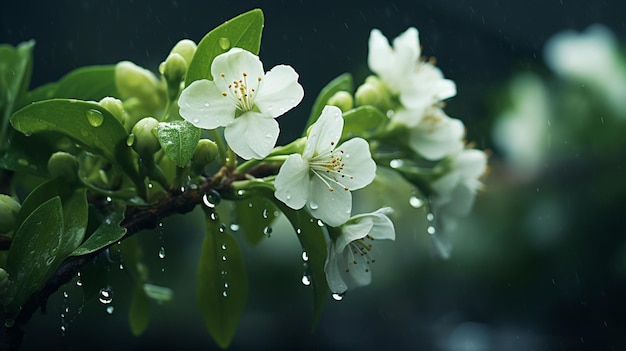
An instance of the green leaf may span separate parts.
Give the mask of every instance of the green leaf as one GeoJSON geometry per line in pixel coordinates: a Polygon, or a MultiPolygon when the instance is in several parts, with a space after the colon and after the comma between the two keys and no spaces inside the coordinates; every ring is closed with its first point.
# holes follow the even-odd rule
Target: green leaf
{"type": "Polygon", "coordinates": [[[210,70],[214,58],[234,47],[242,48],[258,55],[260,48],[261,37],[264,24],[264,19],[263,12],[259,9],[255,9],[242,14],[226,22],[209,32],[200,42],[186,73],[185,86],[196,80],[203,79],[213,80],[210,70]]]}
{"type": "Polygon", "coordinates": [[[114,209],[103,221],[101,225],[92,233],[86,241],[72,252],[70,256],[79,256],[91,253],[101,249],[118,241],[126,234],[126,228],[120,227],[120,223],[124,220],[125,206],[121,201],[113,201],[114,209]]]}
{"type": "Polygon", "coordinates": [[[246,241],[253,245],[257,244],[266,237],[263,229],[270,226],[276,217],[275,213],[276,208],[272,202],[264,197],[258,195],[234,202],[235,208],[236,223],[238,224],[243,232],[246,241]]]}
{"type": "Polygon", "coordinates": [[[98,101],[107,96],[118,97],[119,95],[115,83],[115,65],[103,65],[99,66],[90,66],[82,67],[72,71],[64,76],[56,83],[52,83],[41,86],[29,92],[21,104],[22,107],[28,103],[56,98],[69,98],[83,100],[91,100],[98,101]]]}
{"type": "Polygon", "coordinates": [[[9,45],[0,45],[0,146],[0,150],[7,148],[5,144],[8,139],[9,132],[8,125],[10,116],[13,112],[19,99],[24,95],[28,87],[32,70],[32,53],[34,46],[33,40],[19,44],[16,48],[9,45]]]}
{"type": "Polygon", "coordinates": [[[70,99],[54,99],[34,103],[23,108],[13,114],[10,121],[14,128],[26,135],[47,131],[59,133],[71,138],[88,150],[120,165],[133,181],[141,193],[145,191],[145,186],[134,165],[131,150],[126,143],[128,136],[125,129],[111,113],[97,103],[70,99]]]}
{"type": "Polygon", "coordinates": [[[344,126],[342,134],[342,139],[345,139],[351,136],[358,135],[362,135],[362,133],[376,128],[382,125],[387,118],[380,110],[373,106],[365,105],[367,106],[360,106],[343,113],[344,122],[344,126]]]}
{"type": "Polygon", "coordinates": [[[336,93],[340,91],[346,91],[351,93],[353,90],[353,77],[348,73],[344,73],[331,81],[321,90],[315,101],[308,121],[302,135],[306,135],[307,130],[312,124],[316,122],[329,99],[336,93]]]}
{"type": "Polygon", "coordinates": [[[16,132],[11,132],[9,139],[9,146],[4,150],[0,151],[0,168],[24,173],[37,175],[43,177],[48,177],[49,175],[47,167],[48,161],[51,155],[55,150],[53,146],[44,138],[38,138],[34,140],[16,132]]]}
{"type": "Polygon", "coordinates": [[[24,221],[15,234],[7,258],[6,270],[9,274],[10,284],[9,289],[12,300],[7,308],[7,317],[14,318],[20,307],[37,288],[54,268],[60,248],[63,231],[63,216],[61,198],[57,196],[38,206],[24,221]]]}
{"type": "Polygon", "coordinates": [[[236,239],[226,231],[220,228],[220,221],[213,220],[210,211],[206,209],[206,217],[207,234],[203,242],[197,277],[198,281],[197,294],[197,301],[201,315],[211,336],[221,348],[227,348],[236,332],[237,326],[246,304],[248,291],[248,282],[243,258],[236,239]]]}
{"type": "Polygon", "coordinates": [[[201,136],[201,130],[190,123],[186,121],[174,121],[172,122],[160,122],[156,130],[156,134],[160,144],[165,154],[179,167],[185,167],[193,155],[201,136]]]}
{"type": "Polygon", "coordinates": [[[144,290],[141,283],[137,282],[134,287],[133,297],[132,298],[128,315],[131,332],[136,336],[141,335],[148,327],[150,320],[150,308],[148,296],[144,290]]]}
{"type": "Polygon", "coordinates": [[[143,289],[147,297],[156,301],[159,303],[168,303],[172,301],[173,297],[173,293],[172,289],[165,287],[147,283],[143,285],[143,289]]]}
{"type": "Polygon", "coordinates": [[[308,266],[314,292],[313,328],[315,328],[321,317],[322,312],[328,296],[329,290],[324,269],[327,253],[325,238],[322,227],[318,225],[318,221],[312,217],[304,209],[296,211],[288,207],[283,203],[275,198],[271,192],[266,192],[266,197],[272,200],[278,209],[283,212],[292,225],[303,249],[307,253],[308,259],[308,266]]]}
{"type": "Polygon", "coordinates": [[[58,255],[62,259],[64,259],[81,244],[85,236],[87,226],[88,214],[88,205],[86,195],[86,189],[80,188],[71,193],[70,197],[63,201],[63,206],[64,228],[63,234],[58,255]]]}

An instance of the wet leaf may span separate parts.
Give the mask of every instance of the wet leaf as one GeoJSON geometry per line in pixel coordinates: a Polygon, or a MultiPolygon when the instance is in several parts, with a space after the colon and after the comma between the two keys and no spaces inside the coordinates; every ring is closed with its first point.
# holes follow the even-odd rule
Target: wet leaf
{"type": "Polygon", "coordinates": [[[54,99],[34,103],[23,108],[13,114],[10,121],[14,128],[28,136],[32,134],[46,131],[58,133],[69,137],[88,150],[104,157],[112,162],[117,163],[132,180],[140,191],[145,191],[145,187],[136,170],[130,148],[126,145],[127,137],[126,130],[110,112],[96,103],[69,99],[54,99]]]}
{"type": "Polygon", "coordinates": [[[143,289],[145,293],[149,298],[158,302],[159,303],[168,303],[172,301],[173,297],[173,293],[172,289],[166,287],[145,283],[147,284],[143,284],[143,289]]]}
{"type": "Polygon", "coordinates": [[[264,229],[272,224],[273,220],[276,218],[275,214],[276,208],[273,203],[273,202],[261,196],[253,196],[239,201],[235,201],[235,210],[236,222],[240,227],[243,232],[246,241],[253,245],[257,244],[265,238],[264,229]]]}
{"type": "Polygon", "coordinates": [[[210,218],[210,210],[206,210],[206,217],[207,234],[203,242],[197,277],[198,281],[197,294],[197,301],[201,315],[211,336],[222,349],[228,347],[233,337],[247,301],[248,289],[248,282],[243,258],[236,239],[226,231],[220,231],[220,223],[210,218]]]}
{"type": "Polygon", "coordinates": [[[128,318],[131,331],[135,336],[141,335],[148,327],[150,320],[150,306],[148,296],[144,290],[142,284],[138,282],[135,285],[133,291],[133,295],[130,306],[128,318]]]}
{"type": "Polygon", "coordinates": [[[190,123],[186,121],[175,121],[173,122],[163,122],[159,123],[156,132],[159,142],[165,154],[179,167],[185,167],[193,155],[201,135],[201,130],[190,123]]]}
{"type": "Polygon", "coordinates": [[[103,221],[101,225],[77,248],[71,253],[71,256],[79,256],[91,253],[99,250],[120,240],[126,233],[126,228],[120,227],[120,223],[124,220],[125,204],[119,201],[113,201],[114,209],[103,221]]]}
{"type": "Polygon", "coordinates": [[[57,256],[61,246],[63,230],[63,216],[61,198],[56,196],[43,203],[28,215],[14,235],[7,259],[6,270],[9,275],[10,282],[9,289],[9,295],[12,299],[6,309],[8,318],[14,318],[20,307],[37,288],[51,271],[56,267],[57,256]]]}
{"type": "Polygon", "coordinates": [[[189,65],[185,80],[185,85],[188,86],[191,82],[201,79],[207,79],[212,80],[210,69],[214,58],[234,47],[238,47],[249,51],[255,54],[259,53],[264,20],[263,12],[259,9],[255,9],[242,14],[226,22],[212,30],[201,40],[197,47],[194,57],[189,65]]]}
{"type": "Polygon", "coordinates": [[[331,81],[321,90],[315,101],[308,121],[305,127],[302,136],[306,135],[307,130],[319,117],[324,107],[332,96],[339,91],[346,91],[352,93],[353,89],[353,77],[348,73],[344,73],[331,81]]]}

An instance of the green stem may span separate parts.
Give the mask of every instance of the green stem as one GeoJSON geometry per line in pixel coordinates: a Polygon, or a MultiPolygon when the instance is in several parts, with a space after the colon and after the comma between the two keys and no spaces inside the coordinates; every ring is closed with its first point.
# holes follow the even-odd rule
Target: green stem
{"type": "Polygon", "coordinates": [[[210,131],[213,134],[214,140],[218,148],[220,160],[221,165],[226,165],[227,153],[227,147],[220,134],[217,129],[214,129],[210,131]]]}
{"type": "Polygon", "coordinates": [[[228,146],[228,156],[226,160],[226,164],[227,168],[231,169],[235,169],[237,166],[237,156],[233,150],[228,146]]]}
{"type": "Polygon", "coordinates": [[[276,156],[269,156],[262,160],[252,159],[245,162],[235,169],[235,174],[243,174],[255,166],[260,164],[263,162],[279,162],[284,163],[289,156],[290,155],[278,155],[276,156]]]}

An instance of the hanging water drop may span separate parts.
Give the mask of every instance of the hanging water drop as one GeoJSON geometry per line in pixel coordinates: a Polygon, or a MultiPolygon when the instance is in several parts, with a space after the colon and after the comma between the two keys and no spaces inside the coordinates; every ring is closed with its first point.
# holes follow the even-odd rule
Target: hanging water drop
{"type": "Polygon", "coordinates": [[[106,311],[109,315],[113,314],[114,312],[114,307],[112,306],[107,306],[106,311]]]}
{"type": "Polygon", "coordinates": [[[86,111],[86,116],[88,121],[90,125],[94,127],[98,127],[102,125],[104,121],[104,117],[102,113],[99,111],[94,109],[90,109],[86,111]]]}
{"type": "Polygon", "coordinates": [[[214,190],[211,190],[206,193],[203,196],[202,200],[204,205],[209,208],[214,208],[218,205],[221,200],[221,196],[218,192],[214,190]]]}
{"type": "Polygon", "coordinates": [[[227,297],[228,295],[227,291],[224,290],[222,293],[223,298],[224,297],[227,297]]]}
{"type": "Polygon", "coordinates": [[[426,219],[429,221],[433,221],[434,219],[434,215],[433,213],[429,213],[426,215],[426,219]]]}
{"type": "Polygon", "coordinates": [[[317,225],[320,227],[323,227],[324,225],[324,223],[322,221],[318,219],[317,221],[317,225]]]}
{"type": "Polygon", "coordinates": [[[239,224],[235,223],[231,223],[230,226],[230,230],[234,232],[237,232],[240,228],[239,224]]]}
{"type": "Polygon", "coordinates": [[[344,296],[345,296],[345,292],[343,293],[334,293],[333,292],[332,297],[335,301],[339,301],[343,300],[344,296]]]}
{"type": "Polygon", "coordinates": [[[270,237],[273,230],[272,230],[271,226],[267,226],[263,229],[263,233],[268,237],[270,237]]]}
{"type": "Polygon", "coordinates": [[[226,231],[226,226],[223,222],[222,225],[221,223],[218,229],[220,233],[225,233],[226,231]]]}
{"type": "Polygon", "coordinates": [[[427,229],[427,233],[432,235],[435,234],[436,230],[434,226],[428,226],[427,229]]]}
{"type": "Polygon", "coordinates": [[[226,261],[227,260],[227,256],[225,255],[222,256],[222,261],[226,261]]]}
{"type": "Polygon", "coordinates": [[[100,289],[98,298],[99,300],[102,304],[110,304],[113,300],[113,292],[111,288],[109,287],[105,287],[100,289]]]}
{"type": "Polygon", "coordinates": [[[231,43],[229,39],[225,37],[222,37],[218,39],[218,45],[219,45],[221,49],[225,51],[229,49],[231,45],[231,43]]]}
{"type": "Polygon", "coordinates": [[[165,258],[165,248],[162,246],[161,246],[158,252],[158,257],[161,259],[165,258]]]}
{"type": "Polygon", "coordinates": [[[228,249],[227,248],[227,244],[225,243],[224,243],[221,245],[221,249],[224,250],[228,249]]]}
{"type": "Polygon", "coordinates": [[[63,291],[63,296],[66,300],[69,296],[69,295],[67,291],[63,291]]]}
{"type": "Polygon", "coordinates": [[[219,217],[217,213],[215,212],[211,212],[209,216],[210,219],[214,221],[217,221],[219,217]]]}
{"type": "Polygon", "coordinates": [[[302,284],[306,286],[310,286],[311,284],[311,280],[309,275],[305,273],[302,277],[301,280],[302,284]]]}
{"type": "Polygon", "coordinates": [[[416,195],[412,195],[409,199],[409,205],[414,208],[419,208],[423,206],[424,205],[424,201],[417,196],[416,195]]]}
{"type": "Polygon", "coordinates": [[[404,165],[404,161],[400,159],[392,159],[389,164],[391,168],[398,168],[403,166],[404,165]]]}
{"type": "Polygon", "coordinates": [[[126,142],[127,146],[129,146],[129,147],[133,145],[135,140],[135,134],[132,133],[128,135],[126,142]]]}
{"type": "Polygon", "coordinates": [[[299,235],[302,233],[302,230],[299,228],[296,229],[296,234],[299,235]]]}
{"type": "Polygon", "coordinates": [[[302,260],[305,262],[307,262],[309,259],[308,255],[306,251],[303,251],[302,254],[302,260]]]}
{"type": "Polygon", "coordinates": [[[266,219],[268,218],[268,212],[267,208],[265,209],[263,209],[262,214],[263,218],[266,219]]]}
{"type": "Polygon", "coordinates": [[[82,287],[83,283],[82,285],[81,274],[80,272],[77,272],[77,276],[78,278],[76,282],[76,284],[78,287],[82,287]]]}
{"type": "Polygon", "coordinates": [[[319,206],[316,202],[312,201],[309,203],[309,207],[313,210],[315,210],[319,208],[319,206]]]}

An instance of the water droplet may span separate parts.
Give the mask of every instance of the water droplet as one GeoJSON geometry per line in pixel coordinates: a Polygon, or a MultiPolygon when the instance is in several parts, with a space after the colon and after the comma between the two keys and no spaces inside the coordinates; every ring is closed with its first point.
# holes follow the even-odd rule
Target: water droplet
{"type": "Polygon", "coordinates": [[[400,159],[393,159],[395,160],[391,160],[389,164],[391,168],[398,168],[404,165],[404,161],[400,159]]]}
{"type": "Polygon", "coordinates": [[[132,133],[128,135],[126,142],[127,146],[129,146],[129,147],[133,145],[135,140],[135,135],[132,133]]]}
{"type": "Polygon", "coordinates": [[[219,217],[217,213],[215,212],[211,212],[209,216],[210,219],[214,221],[217,221],[219,217]]]}
{"type": "Polygon", "coordinates": [[[210,190],[210,191],[204,194],[202,200],[204,205],[209,208],[214,208],[219,204],[221,200],[221,196],[218,192],[214,190],[210,190]]]}
{"type": "Polygon", "coordinates": [[[226,231],[226,226],[223,222],[222,225],[221,223],[218,229],[220,233],[225,233],[226,231]]]}
{"type": "Polygon", "coordinates": [[[109,196],[107,196],[105,200],[107,201],[105,202],[110,202],[108,203],[112,202],[112,198],[109,196]]]}
{"type": "Polygon", "coordinates": [[[273,135],[268,133],[267,135],[266,133],[266,138],[271,139],[269,138],[273,138],[273,135]]]}
{"type": "Polygon", "coordinates": [[[236,192],[238,196],[243,196],[245,193],[245,191],[240,189],[241,190],[237,190],[237,192],[236,192]]]}
{"type": "Polygon", "coordinates": [[[63,334],[64,333],[66,332],[66,327],[63,323],[60,327],[60,328],[63,334]]]}
{"type": "Polygon", "coordinates": [[[273,230],[272,230],[271,226],[267,226],[263,229],[263,233],[268,237],[270,237],[273,230]]]}
{"type": "Polygon", "coordinates": [[[290,192],[286,192],[286,199],[289,200],[293,197],[292,196],[290,192]]]}
{"type": "Polygon", "coordinates": [[[424,201],[415,195],[412,195],[409,199],[409,203],[411,207],[415,208],[419,208],[424,205],[424,201]]]}
{"type": "Polygon", "coordinates": [[[77,272],[77,276],[78,278],[76,282],[76,284],[78,287],[82,287],[83,284],[81,278],[81,273],[79,272],[77,272]]]}
{"type": "Polygon", "coordinates": [[[305,273],[302,277],[301,280],[301,281],[303,285],[307,286],[311,285],[311,281],[310,276],[305,273]]]}
{"type": "Polygon", "coordinates": [[[248,205],[249,208],[252,208],[253,207],[253,203],[251,202],[249,202],[248,205]]]}
{"type": "Polygon", "coordinates": [[[315,210],[319,208],[319,206],[316,202],[312,201],[309,203],[309,207],[313,210],[315,210]]]}
{"type": "Polygon", "coordinates": [[[218,39],[218,45],[219,45],[221,49],[225,51],[229,49],[231,45],[231,43],[229,39],[225,37],[222,37],[218,39]]]}
{"type": "Polygon", "coordinates": [[[230,230],[234,232],[237,232],[240,228],[239,224],[235,223],[231,223],[230,226],[230,230]]]}
{"type": "Polygon", "coordinates": [[[161,246],[158,253],[158,257],[161,259],[165,258],[165,248],[162,246],[161,246]]]}
{"type": "Polygon", "coordinates": [[[269,210],[265,209],[262,211],[262,215],[264,219],[267,219],[268,217],[268,211],[269,210]]]}
{"type": "Polygon", "coordinates": [[[90,109],[86,111],[86,116],[88,121],[90,125],[94,127],[98,127],[102,125],[104,121],[104,117],[102,113],[99,111],[94,109],[90,109]]]}
{"type": "Polygon", "coordinates": [[[48,266],[53,265],[51,264],[55,261],[55,257],[53,256],[52,256],[46,259],[46,266],[48,266]]]}
{"type": "Polygon", "coordinates": [[[119,269],[122,270],[124,270],[124,266],[123,263],[120,263],[119,265],[119,269]]]}
{"type": "Polygon", "coordinates": [[[222,256],[222,261],[226,261],[227,260],[227,256],[225,255],[222,256]]]}
{"type": "Polygon", "coordinates": [[[428,234],[435,234],[436,230],[434,226],[428,226],[427,229],[428,234]]]}
{"type": "Polygon", "coordinates": [[[306,262],[310,259],[309,258],[308,255],[306,251],[303,251],[302,254],[302,260],[306,262]]]}
{"type": "Polygon", "coordinates": [[[153,184],[152,183],[148,183],[147,185],[149,189],[152,189],[153,188],[153,184]]]}
{"type": "Polygon", "coordinates": [[[429,213],[426,215],[426,219],[429,221],[433,221],[434,219],[434,215],[433,213],[429,213]]]}
{"type": "Polygon", "coordinates": [[[63,291],[63,296],[64,298],[68,298],[69,296],[68,292],[67,291],[63,291]]]}
{"type": "Polygon", "coordinates": [[[221,276],[223,277],[227,275],[228,274],[227,271],[223,270],[221,270],[220,273],[221,276]]]}
{"type": "Polygon", "coordinates": [[[337,301],[339,301],[343,300],[344,296],[345,296],[345,292],[343,293],[334,293],[332,294],[332,298],[337,301]]]}
{"type": "Polygon", "coordinates": [[[296,230],[296,234],[300,235],[302,232],[303,231],[299,228],[297,229],[296,230]]]}
{"type": "Polygon", "coordinates": [[[225,243],[224,243],[221,245],[221,249],[224,250],[228,249],[227,248],[227,244],[225,243]]]}
{"type": "Polygon", "coordinates": [[[324,225],[324,223],[320,220],[318,218],[317,223],[317,225],[321,227],[325,226],[324,225]]]}
{"type": "Polygon", "coordinates": [[[222,293],[223,298],[224,297],[227,297],[228,295],[227,291],[224,290],[222,293]]]}
{"type": "Polygon", "coordinates": [[[100,289],[98,298],[99,300],[102,304],[110,304],[113,300],[113,292],[111,288],[109,287],[105,287],[100,289]]]}
{"type": "Polygon", "coordinates": [[[106,311],[109,315],[113,314],[114,312],[114,307],[112,306],[107,306],[106,311]]]}

